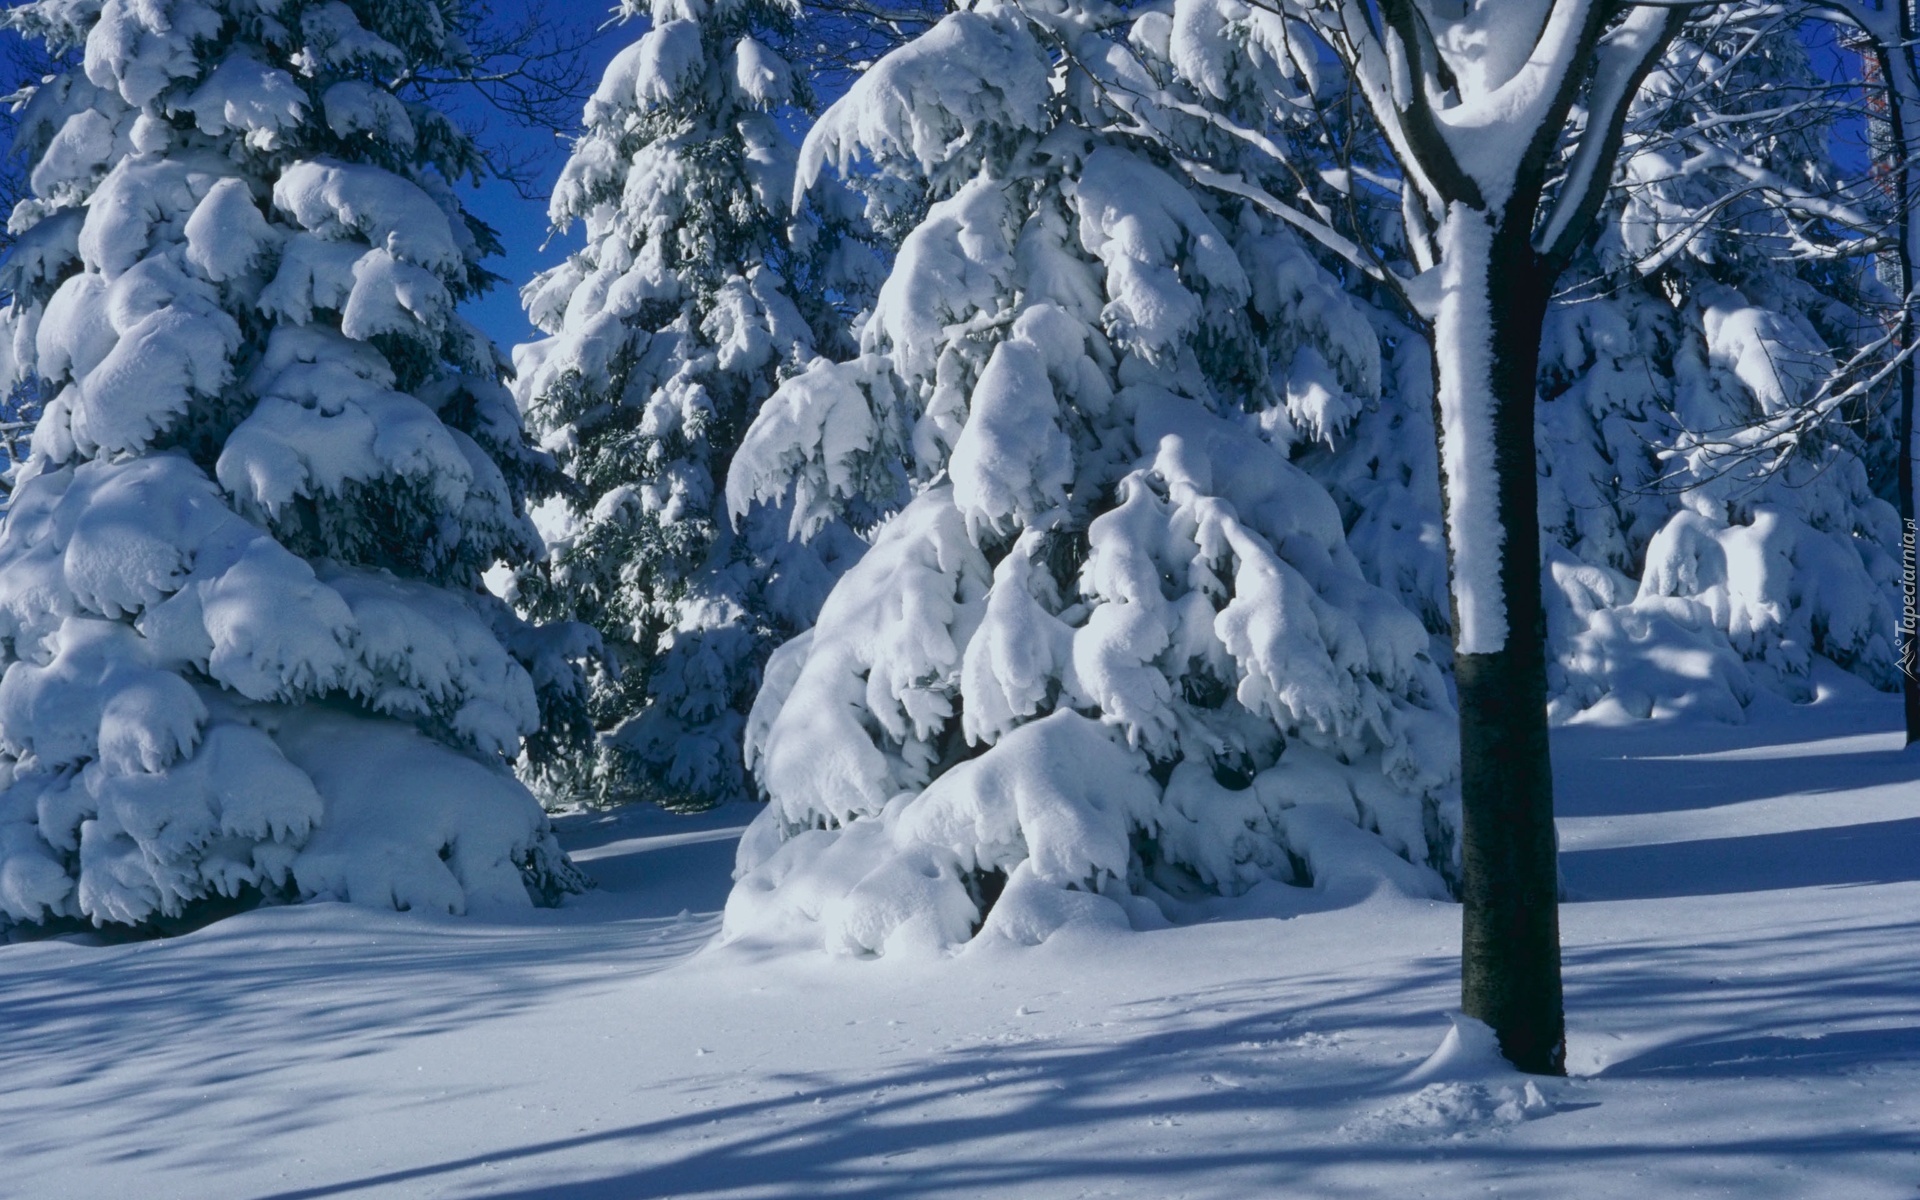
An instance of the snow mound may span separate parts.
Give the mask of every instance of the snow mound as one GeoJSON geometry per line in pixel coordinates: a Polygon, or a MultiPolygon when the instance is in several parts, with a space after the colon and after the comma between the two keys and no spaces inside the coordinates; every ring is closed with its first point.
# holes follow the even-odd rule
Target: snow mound
{"type": "Polygon", "coordinates": [[[1500,1055],[1496,1033],[1482,1022],[1458,1013],[1450,1013],[1451,1027],[1436,1052],[1401,1080],[1402,1086],[1418,1086],[1416,1091],[1346,1123],[1341,1130],[1350,1138],[1361,1141],[1458,1139],[1476,1136],[1552,1114],[1556,1109],[1539,1082],[1520,1073],[1500,1055]]]}
{"type": "Polygon", "coordinates": [[[1516,1085],[1495,1085],[1462,1082],[1429,1084],[1410,1096],[1383,1107],[1342,1127],[1353,1140],[1430,1140],[1470,1137],[1553,1113],[1554,1109],[1532,1081],[1516,1085]]]}

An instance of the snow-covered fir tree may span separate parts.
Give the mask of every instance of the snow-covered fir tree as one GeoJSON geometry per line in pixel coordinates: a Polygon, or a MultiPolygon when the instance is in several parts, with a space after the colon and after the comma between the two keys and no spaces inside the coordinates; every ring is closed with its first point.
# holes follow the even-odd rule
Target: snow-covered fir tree
{"type": "Polygon", "coordinates": [[[1311,98],[1312,64],[1294,59],[1284,26],[1260,12],[1195,3],[1133,15],[1101,4],[978,3],[873,66],[811,132],[800,161],[802,189],[829,165],[865,186],[880,224],[912,223],[850,361],[814,364],[770,399],[735,459],[727,488],[734,513],[781,504],[802,537],[854,502],[903,504],[827,599],[815,627],[775,652],[748,727],[747,756],[771,803],[743,840],[727,935],[801,938],[856,954],[953,945],[975,934],[1035,942],[1069,919],[1152,923],[1192,902],[1274,881],[1329,886],[1358,875],[1439,896],[1453,870],[1453,716],[1420,619],[1362,576],[1331,498],[1267,438],[1291,389],[1333,410],[1377,397],[1383,362],[1370,323],[1289,231],[1240,196],[1204,190],[1150,140],[1132,136],[1115,89],[1151,93],[1175,73],[1204,78],[1250,41],[1263,55],[1254,69],[1311,98]]]}
{"type": "Polygon", "coordinates": [[[404,88],[412,73],[461,66],[460,5],[444,0],[39,0],[11,10],[14,26],[58,49],[78,48],[85,66],[38,87],[22,117],[33,194],[11,214],[18,239],[3,268],[8,378],[45,380],[52,392],[0,538],[0,922],[156,923],[211,899],[332,897],[377,905],[448,910],[549,900],[580,884],[536,802],[507,767],[542,722],[539,695],[565,696],[567,631],[528,628],[481,589],[481,571],[537,545],[522,504],[552,464],[526,447],[498,354],[453,308],[490,279],[479,264],[494,238],[462,210],[452,184],[480,170],[477,149],[445,115],[404,88]]]}
{"type": "Polygon", "coordinates": [[[1896,513],[1870,486],[1859,430],[1840,411],[1804,418],[1877,364],[1861,352],[1883,340],[1869,258],[1850,251],[1873,223],[1833,162],[1833,106],[1793,26],[1760,36],[1703,23],[1678,40],[1647,82],[1619,184],[1548,325],[1541,378],[1541,516],[1547,535],[1558,660],[1556,712],[1563,718],[1603,700],[1642,717],[1658,709],[1696,708],[1733,720],[1760,690],[1811,700],[1814,655],[1824,656],[1884,689],[1897,683],[1893,627],[1896,513]],[[1774,429],[1792,426],[1791,445],[1772,446],[1774,429]]]}
{"type": "Polygon", "coordinates": [[[794,149],[783,126],[806,101],[804,81],[780,54],[798,14],[791,0],[630,0],[623,15],[650,18],[649,30],[614,59],[585,112],[586,125],[551,199],[554,228],[584,224],[586,246],[523,291],[530,317],[549,336],[516,351],[519,397],[530,421],[575,483],[547,561],[519,574],[518,601],[537,618],[587,620],[601,631],[607,654],[592,682],[593,723],[605,733],[592,755],[535,772],[540,787],[558,801],[654,800],[685,808],[747,798],[740,731],[774,641],[810,623],[840,561],[860,545],[838,527],[809,548],[788,546],[783,522],[762,517],[736,533],[722,513],[721,484],[739,438],[779,381],[814,358],[817,324],[826,350],[844,321],[828,301],[834,230],[818,221],[803,223],[800,252],[787,239],[794,149]]]}

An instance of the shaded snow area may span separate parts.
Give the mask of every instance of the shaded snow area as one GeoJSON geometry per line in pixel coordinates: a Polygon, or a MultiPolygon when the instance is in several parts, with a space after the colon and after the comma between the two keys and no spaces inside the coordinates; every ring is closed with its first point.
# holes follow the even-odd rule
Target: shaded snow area
{"type": "Polygon", "coordinates": [[[681,819],[651,811],[563,819],[562,839],[602,887],[555,910],[457,919],[324,903],[254,912],[172,940],[114,945],[59,941],[0,946],[0,1195],[26,1197],[564,1196],[569,1197],[1465,1197],[1913,1197],[1920,1180],[1920,757],[1899,751],[1897,701],[1830,673],[1811,707],[1759,699],[1747,725],[1579,722],[1557,731],[1573,1078],[1533,1081],[1503,1069],[1479,1025],[1447,1016],[1456,994],[1458,909],[1393,893],[1257,888],[1201,923],[1143,933],[1071,923],[1035,947],[996,941],[951,957],[862,959],[714,944],[745,807],[681,819]]]}

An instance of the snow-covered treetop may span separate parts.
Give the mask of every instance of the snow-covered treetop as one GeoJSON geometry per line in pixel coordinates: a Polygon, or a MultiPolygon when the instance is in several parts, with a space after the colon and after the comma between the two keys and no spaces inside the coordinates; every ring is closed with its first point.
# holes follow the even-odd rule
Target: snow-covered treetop
{"type": "Polygon", "coordinates": [[[461,54],[444,4],[371,4],[364,15],[341,3],[135,5],[112,0],[96,8],[61,2],[22,6],[12,19],[29,33],[84,38],[83,70],[37,88],[22,118],[22,140],[37,156],[33,195],[12,214],[22,242],[6,266],[9,379],[33,373],[57,389],[37,430],[25,478],[69,464],[168,450],[185,454],[216,479],[237,512],[263,524],[294,554],[472,589],[493,561],[524,556],[537,540],[520,509],[527,488],[547,467],[523,443],[495,350],[453,307],[490,278],[479,263],[493,236],[461,210],[450,181],[479,167],[475,148],[442,113],[395,96],[390,81],[406,67],[461,54]]]}
{"type": "MultiPolygon", "coordinates": [[[[3,280],[16,296],[9,373],[73,381],[51,404],[35,445],[45,463],[166,444],[220,452],[212,466],[246,513],[290,523],[292,502],[315,511],[301,526],[311,553],[409,568],[460,581],[533,543],[513,506],[538,463],[518,445],[517,417],[496,379],[502,366],[487,341],[453,309],[491,279],[479,260],[496,247],[491,233],[462,213],[450,183],[481,168],[476,148],[442,113],[390,90],[398,68],[460,53],[442,4],[370,5],[366,23],[335,0],[320,5],[103,4],[85,36],[84,70],[37,89],[22,119],[22,140],[38,157],[34,194],[11,217],[23,240],[3,280]],[[381,551],[356,540],[334,502],[378,479],[422,489],[459,517],[459,527],[398,530],[381,551]],[[267,400],[245,423],[196,402],[235,388],[267,400]],[[294,411],[348,414],[312,445],[293,445],[318,427],[294,411]]],[[[92,9],[52,2],[15,9],[13,21],[28,31],[74,37],[92,9]]]]}
{"type": "MultiPolygon", "coordinates": [[[[753,180],[755,201],[768,208],[777,207],[790,185],[791,164],[781,147],[786,140],[774,125],[750,114],[774,112],[805,98],[805,84],[766,38],[777,39],[791,28],[799,7],[784,0],[738,0],[717,4],[631,0],[622,7],[627,16],[651,16],[651,28],[613,59],[584,111],[586,128],[552,193],[549,214],[554,227],[564,230],[579,218],[589,221],[588,241],[598,240],[615,208],[663,233],[672,228],[673,209],[648,209],[647,204],[686,205],[685,195],[621,151],[622,143],[670,141],[700,128],[739,124],[736,136],[746,138],[748,152],[736,166],[753,180]]],[[[704,247],[726,261],[731,245],[704,247]]],[[[716,221],[745,214],[710,213],[716,221]]],[[[672,253],[663,240],[655,255],[672,253]]],[[[700,261],[689,252],[684,263],[700,261]]]]}

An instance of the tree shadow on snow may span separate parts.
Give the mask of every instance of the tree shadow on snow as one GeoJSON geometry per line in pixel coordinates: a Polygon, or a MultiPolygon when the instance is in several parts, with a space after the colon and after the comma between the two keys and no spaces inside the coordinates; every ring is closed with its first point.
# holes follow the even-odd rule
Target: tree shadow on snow
{"type": "Polygon", "coordinates": [[[1920,1025],[1900,1027],[1704,1039],[1656,1048],[1607,1071],[1608,1077],[1665,1076],[1729,1079],[1812,1075],[1833,1076],[1895,1061],[1920,1059],[1920,1025]]]}
{"type": "Polygon", "coordinates": [[[1878,1066],[1920,1063],[1920,990],[1913,985],[1917,922],[1901,921],[1846,927],[1824,925],[1736,939],[1687,941],[1684,932],[1659,942],[1637,941],[1574,949],[1567,954],[1568,1013],[1575,1037],[1589,1047],[1585,1070],[1606,1078],[1725,1079],[1840,1076],[1878,1066]]]}
{"type": "Polygon", "coordinates": [[[56,1151],[80,1137],[163,1143],[152,1153],[169,1162],[194,1154],[193,1139],[154,1136],[179,1119],[182,1096],[249,1097],[247,1104],[219,1109],[226,1151],[242,1159],[274,1134],[313,1128],[318,1112],[357,1098],[315,1083],[313,1067],[388,1051],[409,1042],[551,1005],[558,992],[587,996],[679,963],[706,944],[718,927],[718,912],[688,913],[688,875],[718,875],[723,899],[735,834],[720,828],[683,837],[625,838],[588,855],[603,887],[556,910],[488,913],[459,917],[320,903],[254,910],[176,938],[112,945],[56,939],[0,947],[0,1144],[22,1156],[56,1151]]]}
{"type": "Polygon", "coordinates": [[[1563,748],[1564,735],[1556,730],[1555,810],[1561,817],[1597,817],[1700,810],[1789,795],[1819,795],[1878,786],[1920,783],[1920,760],[1895,748],[1847,751],[1740,760],[1677,757],[1666,751],[1629,756],[1597,752],[1631,743],[1609,729],[1607,741],[1585,744],[1585,755],[1563,748]]]}
{"type": "MultiPolygon", "coordinates": [[[[1454,959],[1432,956],[1393,978],[1325,973],[1277,976],[1113,1006],[1125,1035],[1102,1041],[1089,1027],[1034,1041],[957,1046],[888,1071],[824,1071],[763,1081],[772,1094],[719,1103],[695,1097],[676,1115],[280,1193],[262,1200],[318,1200],[367,1192],[577,1198],[833,1196],[860,1200],[1120,1189],[1132,1194],[1375,1196],[1394,1170],[1423,1171],[1441,1149],[1450,1162],[1536,1177],[1712,1159],[1842,1173],[1864,1153],[1920,1152],[1920,1133],[1837,1129],[1806,1120],[1797,1127],[1665,1139],[1665,1120],[1647,1135],[1579,1145],[1558,1137],[1434,1139],[1355,1127],[1354,1119],[1405,1093],[1406,1059],[1387,1065],[1381,1045],[1432,1046],[1436,1017],[1458,986],[1454,959]],[[1205,1134],[1186,1137],[1177,1125],[1205,1122],[1205,1134]]],[[[1920,1052],[1920,1004],[1903,961],[1838,982],[1822,961],[1752,973],[1754,964],[1779,965],[1789,937],[1703,946],[1644,942],[1581,950],[1568,965],[1575,1021],[1625,1012],[1668,1027],[1715,1004],[1713,1033],[1629,1055],[1607,1069],[1606,1078],[1722,1079],[1732,1075],[1819,1075],[1920,1052]],[[1783,1012],[1840,1020],[1866,1012],[1893,1027],[1835,1031],[1796,1027],[1783,1012]]],[[[1908,927],[1842,931],[1852,955],[1890,949],[1908,927]]],[[[1615,1094],[1596,1084],[1558,1107],[1563,1114],[1589,1108],[1615,1094]]]]}
{"type": "Polygon", "coordinates": [[[679,1115],[272,1195],[261,1200],[314,1200],[357,1193],[456,1190],[465,1171],[487,1169],[486,1195],[602,1198],[733,1195],[879,1197],[985,1194],[1045,1181],[1170,1181],[1236,1169],[1270,1177],[1276,1186],[1307,1164],[1352,1162],[1351,1146],[1286,1152],[1269,1145],[1194,1153],[1139,1146],[1114,1154],[1112,1131],[1162,1129],[1166,1145],[1181,1145],[1177,1124],[1207,1117],[1285,1113],[1331,1128],[1359,1097],[1388,1095],[1407,1063],[1355,1071],[1349,1058],[1329,1070],[1312,1070],[1314,1060],[1348,1039],[1362,1041],[1394,1028],[1436,1035],[1433,1009],[1406,1009],[1408,991],[1430,990],[1437,1006],[1453,984],[1453,963],[1433,958],[1402,977],[1303,975],[1148,998],[1114,1006],[1120,1024],[1153,1029],[1087,1045],[1092,1029],[1013,1043],[983,1039],[887,1072],[824,1072],[770,1077],[783,1094],[690,1108],[679,1115]],[[571,1155],[597,1149],[646,1162],[596,1177],[559,1182],[571,1155]]]}
{"type": "Polygon", "coordinates": [[[1869,885],[1920,880],[1920,817],[1764,834],[1562,852],[1561,874],[1570,897],[1579,902],[1720,895],[1799,888],[1869,885]]]}

